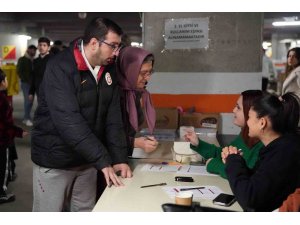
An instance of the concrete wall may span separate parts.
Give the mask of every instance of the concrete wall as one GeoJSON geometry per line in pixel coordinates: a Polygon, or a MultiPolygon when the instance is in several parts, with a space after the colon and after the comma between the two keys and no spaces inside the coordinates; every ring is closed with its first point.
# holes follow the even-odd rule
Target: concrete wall
{"type": "Polygon", "coordinates": [[[156,71],[163,72],[259,72],[261,69],[261,45],[262,39],[261,34],[263,17],[261,13],[145,13],[144,18],[144,47],[154,53],[156,58],[156,71]],[[167,50],[161,53],[164,48],[164,41],[163,37],[164,31],[165,19],[178,18],[204,18],[209,17],[209,49],[173,50],[167,50]]]}
{"type": "Polygon", "coordinates": [[[154,104],[158,107],[167,107],[182,106],[186,109],[190,107],[195,106],[197,112],[218,112],[222,114],[222,133],[227,134],[235,134],[239,132],[239,129],[232,125],[232,110],[239,95],[243,91],[247,89],[261,89],[261,72],[262,68],[261,63],[261,50],[263,17],[263,13],[144,13],[143,28],[143,32],[144,48],[154,53],[155,57],[155,72],[149,85],[148,89],[153,95],[154,104]],[[165,19],[172,19],[195,18],[209,18],[209,44],[208,48],[197,49],[169,50],[164,49],[165,44],[163,36],[164,35],[165,19]],[[186,99],[181,97],[186,95],[186,99]]]}

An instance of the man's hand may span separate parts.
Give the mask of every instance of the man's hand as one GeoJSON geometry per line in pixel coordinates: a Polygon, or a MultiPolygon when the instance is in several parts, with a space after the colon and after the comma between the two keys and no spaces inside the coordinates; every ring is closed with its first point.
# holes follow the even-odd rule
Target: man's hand
{"type": "Polygon", "coordinates": [[[110,166],[108,167],[106,167],[102,169],[102,171],[103,173],[108,187],[111,187],[113,185],[118,187],[119,186],[124,186],[124,184],[123,184],[115,173],[113,168],[110,166]]]}
{"type": "Polygon", "coordinates": [[[129,164],[122,163],[120,164],[115,164],[113,167],[113,168],[116,174],[119,171],[121,171],[121,177],[124,178],[131,178],[133,176],[132,173],[132,172],[129,166],[127,165],[129,164]]]}

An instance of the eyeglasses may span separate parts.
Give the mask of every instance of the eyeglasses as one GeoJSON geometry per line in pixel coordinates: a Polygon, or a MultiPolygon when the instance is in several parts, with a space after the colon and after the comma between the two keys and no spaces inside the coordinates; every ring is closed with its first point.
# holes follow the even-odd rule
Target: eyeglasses
{"type": "Polygon", "coordinates": [[[117,45],[118,44],[112,44],[108,43],[105,41],[100,41],[100,42],[105,44],[109,46],[113,51],[115,51],[119,50],[122,46],[121,44],[117,45]]]}
{"type": "Polygon", "coordinates": [[[154,70],[152,69],[148,71],[142,71],[139,73],[142,77],[146,78],[144,77],[151,76],[154,72],[154,70]]]}

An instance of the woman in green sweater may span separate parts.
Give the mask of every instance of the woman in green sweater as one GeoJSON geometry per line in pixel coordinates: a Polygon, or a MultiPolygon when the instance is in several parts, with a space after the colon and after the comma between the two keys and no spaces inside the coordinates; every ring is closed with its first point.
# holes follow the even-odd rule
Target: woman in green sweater
{"type": "MultiPolygon", "coordinates": [[[[242,92],[240,96],[237,101],[236,105],[233,110],[234,116],[234,120],[233,122],[236,126],[241,127],[241,133],[230,144],[240,150],[249,168],[253,168],[257,160],[259,151],[263,146],[263,145],[258,139],[254,138],[250,138],[248,135],[249,128],[247,124],[248,117],[248,113],[254,101],[262,96],[262,91],[258,90],[249,90],[242,92]]],[[[225,165],[222,161],[221,154],[223,147],[217,147],[216,145],[210,144],[199,139],[196,133],[192,131],[187,130],[185,135],[185,139],[191,143],[191,149],[197,152],[201,155],[207,160],[206,164],[208,172],[218,174],[224,178],[227,178],[225,171],[225,165]]]]}

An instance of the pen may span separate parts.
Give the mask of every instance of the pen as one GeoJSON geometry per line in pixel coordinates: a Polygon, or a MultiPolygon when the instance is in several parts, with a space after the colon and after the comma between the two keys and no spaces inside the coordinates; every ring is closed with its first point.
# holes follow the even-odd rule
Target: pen
{"type": "Polygon", "coordinates": [[[153,139],[150,138],[152,137],[146,136],[143,137],[147,139],[147,140],[154,141],[153,139]]]}
{"type": "Polygon", "coordinates": [[[192,188],[181,188],[180,191],[184,191],[198,189],[203,189],[206,187],[194,187],[192,188]]]}
{"type": "Polygon", "coordinates": [[[156,186],[160,186],[167,185],[167,183],[158,183],[160,184],[156,184],[141,186],[140,188],[152,187],[156,186]]]}

